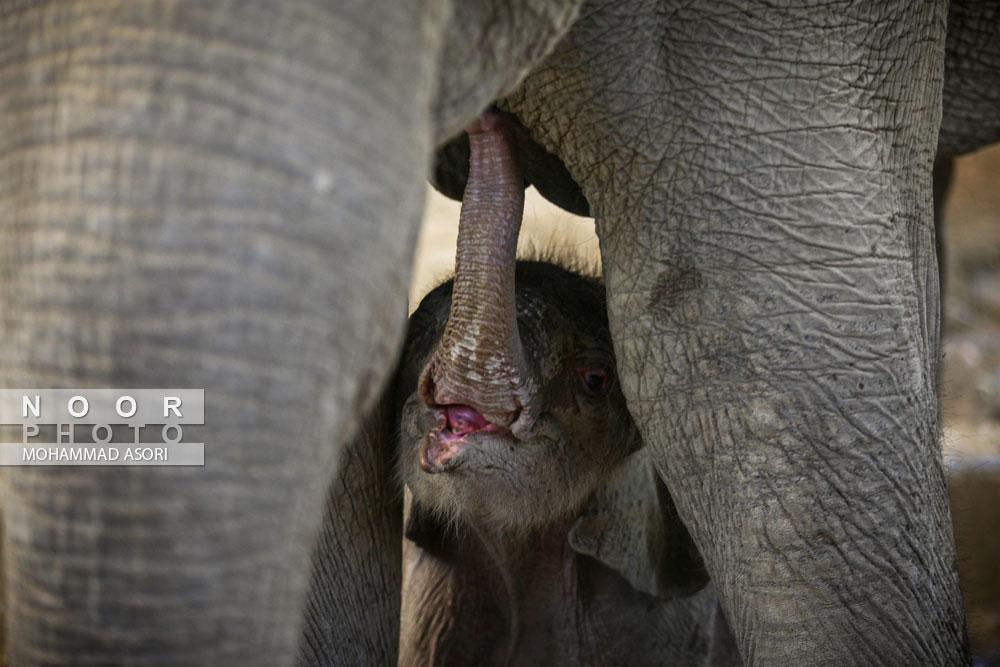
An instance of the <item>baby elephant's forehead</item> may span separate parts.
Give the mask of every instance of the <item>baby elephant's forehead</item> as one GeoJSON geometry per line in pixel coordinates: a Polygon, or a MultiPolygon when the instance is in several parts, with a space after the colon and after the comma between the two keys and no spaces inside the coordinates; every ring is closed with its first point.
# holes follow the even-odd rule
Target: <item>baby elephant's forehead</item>
{"type": "Polygon", "coordinates": [[[519,333],[522,338],[542,335],[553,338],[571,340],[583,337],[594,338],[595,323],[586,313],[593,308],[593,303],[589,309],[586,304],[574,303],[574,299],[580,299],[581,294],[560,295],[536,286],[519,286],[516,293],[516,304],[519,333]]]}
{"type": "Polygon", "coordinates": [[[542,289],[534,286],[524,286],[518,285],[516,289],[516,307],[519,321],[538,322],[544,323],[551,318],[562,318],[566,317],[559,311],[550,294],[546,294],[542,289]]]}
{"type": "Polygon", "coordinates": [[[552,263],[523,261],[517,264],[515,286],[520,298],[536,298],[553,306],[569,318],[584,317],[598,312],[603,313],[605,308],[605,299],[603,285],[598,279],[581,275],[552,263]]]}

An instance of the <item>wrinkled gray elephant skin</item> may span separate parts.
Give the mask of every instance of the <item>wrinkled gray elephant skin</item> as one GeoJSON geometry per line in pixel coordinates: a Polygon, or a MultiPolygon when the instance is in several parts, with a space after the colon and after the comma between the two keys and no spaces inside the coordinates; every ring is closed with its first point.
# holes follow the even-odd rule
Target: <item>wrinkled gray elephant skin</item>
{"type": "Polygon", "coordinates": [[[930,168],[939,136],[962,130],[961,151],[995,138],[996,113],[968,126],[953,122],[959,109],[986,110],[1000,60],[989,3],[940,2],[804,3],[530,0],[511,3],[371,0],[210,3],[191,1],[77,2],[12,0],[0,13],[0,376],[8,387],[201,387],[207,390],[204,469],[21,468],[3,475],[6,626],[11,663],[289,664],[295,659],[314,543],[327,496],[343,497],[332,520],[344,527],[328,542],[339,586],[328,595],[335,662],[351,665],[395,655],[400,562],[388,550],[401,524],[396,501],[384,495],[386,466],[350,443],[388,378],[403,337],[404,300],[430,156],[493,102],[514,113],[530,138],[563,165],[597,219],[619,381],[631,415],[705,562],[746,664],[964,664],[968,657],[937,436],[938,295],[930,207],[930,168]],[[942,80],[965,55],[976,62],[972,92],[941,107],[942,80]],[[355,492],[359,473],[373,481],[355,492]]]}
{"type": "Polygon", "coordinates": [[[385,431],[400,434],[399,472],[414,496],[407,526],[400,665],[542,664],[551,665],[727,664],[711,660],[732,646],[713,646],[714,624],[725,624],[695,551],[643,449],[614,376],[614,363],[601,283],[544,262],[518,262],[516,274],[516,311],[525,354],[544,399],[530,431],[519,439],[506,430],[493,429],[472,406],[452,405],[442,408],[427,404],[417,390],[417,380],[444,332],[452,299],[451,281],[431,292],[411,318],[410,332],[397,380],[397,428],[385,431]]]}

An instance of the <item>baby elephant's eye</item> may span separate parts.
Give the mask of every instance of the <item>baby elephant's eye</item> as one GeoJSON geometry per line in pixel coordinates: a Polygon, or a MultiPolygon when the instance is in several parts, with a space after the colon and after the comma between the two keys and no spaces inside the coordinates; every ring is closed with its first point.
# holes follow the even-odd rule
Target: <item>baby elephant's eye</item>
{"type": "Polygon", "coordinates": [[[602,395],[607,391],[609,384],[609,379],[607,371],[601,368],[591,367],[579,367],[577,371],[584,392],[593,397],[602,395]]]}

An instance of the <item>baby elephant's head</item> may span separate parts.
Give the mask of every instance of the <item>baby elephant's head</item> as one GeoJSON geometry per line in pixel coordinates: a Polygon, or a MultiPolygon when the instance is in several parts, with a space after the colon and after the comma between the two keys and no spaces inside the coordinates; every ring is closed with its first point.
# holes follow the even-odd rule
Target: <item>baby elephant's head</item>
{"type": "MultiPolygon", "coordinates": [[[[590,494],[641,443],[616,377],[603,285],[598,279],[585,277],[546,262],[520,262],[516,265],[516,333],[463,330],[454,336],[448,354],[439,349],[452,305],[452,282],[445,283],[427,295],[411,318],[401,369],[401,473],[418,506],[445,519],[456,520],[499,532],[526,531],[573,514],[590,494]],[[531,396],[532,413],[521,412],[506,423],[476,405],[476,384],[489,385],[486,377],[494,360],[503,360],[504,351],[486,349],[492,340],[514,340],[519,358],[520,375],[517,391],[531,396]],[[442,378],[461,376],[459,380],[430,392],[424,388],[432,363],[442,378]],[[454,399],[438,404],[433,398],[446,394],[454,399]],[[463,388],[471,398],[463,401],[463,388]]],[[[505,396],[490,397],[502,403],[505,396]]]]}

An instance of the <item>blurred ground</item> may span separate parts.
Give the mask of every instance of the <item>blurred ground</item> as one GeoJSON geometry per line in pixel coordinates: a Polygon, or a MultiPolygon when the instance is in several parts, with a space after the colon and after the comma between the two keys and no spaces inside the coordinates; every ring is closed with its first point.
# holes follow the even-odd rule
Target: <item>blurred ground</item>
{"type": "Polygon", "coordinates": [[[953,184],[946,203],[944,236],[946,247],[944,354],[941,383],[945,429],[944,445],[946,456],[962,458],[977,454],[1000,454],[1000,146],[960,159],[956,165],[953,184]]]}
{"type": "Polygon", "coordinates": [[[945,457],[953,471],[949,483],[961,581],[974,653],[991,657],[1000,665],[1000,145],[958,160],[944,215],[945,221],[946,267],[944,301],[945,310],[941,388],[945,457]]]}
{"type": "MultiPolygon", "coordinates": [[[[1000,145],[958,160],[945,210],[946,271],[942,379],[943,452],[951,472],[950,489],[962,583],[974,652],[1000,656],[1000,145]]],[[[448,277],[453,268],[460,205],[431,191],[428,200],[411,291],[411,311],[423,294],[448,277]]],[[[533,245],[597,259],[598,249],[593,221],[568,214],[548,203],[532,189],[527,193],[520,248],[533,245]]]]}

